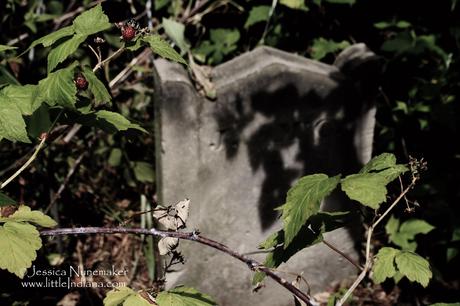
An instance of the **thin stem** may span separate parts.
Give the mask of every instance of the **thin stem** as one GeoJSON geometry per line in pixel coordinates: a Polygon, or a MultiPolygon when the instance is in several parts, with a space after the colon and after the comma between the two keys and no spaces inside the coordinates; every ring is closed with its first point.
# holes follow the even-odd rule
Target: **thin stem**
{"type": "Polygon", "coordinates": [[[332,250],[339,254],[343,257],[358,269],[363,271],[363,267],[356,262],[349,256],[334,246],[324,239],[321,241],[328,247],[332,250]]]}
{"type": "Polygon", "coordinates": [[[411,183],[404,190],[393,202],[377,220],[369,227],[367,235],[366,250],[366,259],[364,267],[362,271],[352,285],[342,297],[336,304],[336,306],[342,306],[360,283],[364,278],[372,266],[372,260],[370,252],[371,240],[373,232],[376,227],[389,213],[412,188],[415,184],[418,178],[413,176],[411,183]]]}
{"type": "Polygon", "coordinates": [[[70,235],[74,234],[78,235],[89,234],[113,234],[117,233],[132,234],[138,234],[151,235],[161,237],[170,237],[193,241],[203,244],[227,254],[246,264],[252,271],[259,271],[264,273],[289,291],[309,306],[311,306],[310,297],[290,283],[257,261],[253,259],[240,254],[225,245],[218,242],[202,236],[196,232],[177,232],[163,231],[155,229],[131,228],[115,227],[117,228],[92,227],[82,227],[78,228],[64,228],[47,230],[43,230],[39,233],[43,236],[47,236],[70,235]]]}
{"type": "Polygon", "coordinates": [[[113,59],[115,57],[122,53],[124,50],[125,52],[125,44],[123,44],[120,48],[111,55],[105,59],[99,62],[98,63],[93,69],[93,72],[97,71],[99,69],[106,63],[113,59]]]}
{"type": "Polygon", "coordinates": [[[272,4],[269,13],[268,18],[265,25],[264,31],[260,40],[260,44],[264,44],[266,35],[268,34],[269,27],[271,20],[272,17],[274,13],[278,1],[276,0],[272,0],[272,4]]]}
{"type": "Polygon", "coordinates": [[[0,189],[2,189],[5,187],[13,180],[31,164],[36,158],[38,154],[43,147],[47,138],[47,136],[43,136],[39,144],[32,155],[16,172],[0,185],[0,189]]]}
{"type": "Polygon", "coordinates": [[[418,179],[414,177],[409,185],[398,197],[390,206],[380,217],[373,225],[374,229],[385,217],[398,203],[412,188],[415,184],[417,180],[418,179]]]}
{"type": "Polygon", "coordinates": [[[88,45],[88,46],[92,52],[93,52],[96,57],[98,61],[98,65],[101,61],[101,58],[99,54],[94,49],[91,45],[88,45]]]}

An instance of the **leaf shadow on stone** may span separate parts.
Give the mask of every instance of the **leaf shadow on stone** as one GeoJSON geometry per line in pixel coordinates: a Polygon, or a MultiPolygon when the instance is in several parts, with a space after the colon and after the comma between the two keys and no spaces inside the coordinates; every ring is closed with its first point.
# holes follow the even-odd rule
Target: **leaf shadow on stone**
{"type": "MultiPolygon", "coordinates": [[[[262,229],[266,230],[277,220],[278,214],[274,209],[284,203],[287,192],[298,177],[314,173],[324,173],[329,175],[346,174],[359,169],[360,165],[354,142],[356,130],[356,121],[363,112],[363,104],[359,99],[363,99],[354,83],[346,78],[339,72],[328,76],[335,84],[326,84],[326,90],[307,84],[309,78],[313,77],[315,82],[319,76],[303,75],[278,67],[265,66],[263,70],[242,82],[234,101],[218,99],[216,117],[228,160],[236,156],[243,142],[246,143],[252,172],[262,169],[265,173],[258,203],[259,216],[262,229]]],[[[344,203],[343,195],[335,193],[325,206],[327,210],[340,210],[336,202],[344,203]]]]}

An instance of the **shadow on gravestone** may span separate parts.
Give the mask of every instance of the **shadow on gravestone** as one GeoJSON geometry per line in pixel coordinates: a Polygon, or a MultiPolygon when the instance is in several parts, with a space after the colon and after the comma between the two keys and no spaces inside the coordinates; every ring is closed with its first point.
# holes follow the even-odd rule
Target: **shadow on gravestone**
{"type": "MultiPolygon", "coordinates": [[[[372,102],[376,87],[380,66],[377,57],[362,44],[356,44],[343,51],[332,66],[313,61],[268,47],[261,47],[214,68],[212,76],[217,92],[217,101],[209,101],[198,94],[183,67],[163,60],[155,61],[156,70],[155,91],[158,188],[160,203],[170,205],[184,198],[191,198],[190,218],[187,224],[189,229],[199,229],[204,235],[221,242],[241,253],[249,253],[258,260],[263,260],[264,254],[252,254],[267,236],[282,226],[274,209],[284,203],[287,191],[300,176],[321,172],[329,175],[344,174],[358,170],[371,156],[375,109],[372,102]]],[[[220,305],[291,305],[293,300],[287,291],[268,280],[264,289],[257,293],[251,293],[251,272],[244,266],[227,256],[193,243],[181,242],[181,249],[188,262],[176,271],[167,275],[167,285],[187,284],[214,296],[220,305]]],[[[289,260],[280,270],[302,273],[309,283],[313,293],[323,290],[334,281],[338,281],[356,274],[355,267],[323,245],[317,245],[304,250],[289,260]]],[[[326,239],[353,258],[359,258],[354,246],[353,234],[349,230],[342,228],[328,234],[326,239]]],[[[322,205],[325,210],[349,209],[349,203],[339,194],[334,194],[322,205]]]]}

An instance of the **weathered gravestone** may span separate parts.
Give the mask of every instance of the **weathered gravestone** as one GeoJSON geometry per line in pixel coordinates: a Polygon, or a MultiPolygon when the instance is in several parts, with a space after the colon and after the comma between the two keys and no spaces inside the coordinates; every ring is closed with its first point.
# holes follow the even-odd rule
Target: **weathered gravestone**
{"type": "MultiPolygon", "coordinates": [[[[202,234],[225,244],[241,253],[253,252],[268,235],[281,227],[274,208],[284,203],[288,188],[302,175],[321,172],[332,175],[354,171],[369,159],[371,152],[375,110],[371,102],[378,68],[376,56],[360,43],[342,51],[333,67],[271,48],[262,47],[238,57],[213,69],[212,78],[217,90],[217,100],[207,100],[197,93],[185,69],[180,65],[161,60],[155,62],[157,72],[156,81],[157,151],[158,190],[160,203],[173,204],[184,198],[191,198],[190,218],[187,224],[190,230],[199,229],[202,234]]],[[[292,294],[267,278],[265,288],[257,293],[251,293],[251,273],[247,267],[229,256],[198,244],[182,241],[180,247],[188,262],[180,270],[168,276],[168,286],[183,284],[193,286],[215,297],[220,305],[292,305],[292,294]]],[[[333,281],[355,275],[357,271],[351,264],[323,245],[318,245],[301,251],[280,269],[303,274],[310,284],[313,293],[323,290],[333,281]]],[[[326,237],[329,241],[354,258],[358,257],[351,234],[346,229],[338,229],[326,237]]],[[[341,201],[326,204],[329,209],[340,209],[341,201]]],[[[263,253],[250,256],[263,260],[263,253]]]]}

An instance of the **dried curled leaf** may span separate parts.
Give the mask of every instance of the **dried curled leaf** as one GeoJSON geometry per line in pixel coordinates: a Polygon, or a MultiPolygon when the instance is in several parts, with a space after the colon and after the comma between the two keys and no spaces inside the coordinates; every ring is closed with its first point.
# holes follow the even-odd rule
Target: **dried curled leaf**
{"type": "Polygon", "coordinates": [[[178,238],[168,237],[162,237],[158,243],[158,247],[160,255],[165,255],[172,251],[172,250],[176,249],[179,243],[179,239],[178,238]]]}
{"type": "Polygon", "coordinates": [[[175,231],[186,227],[186,221],[188,218],[189,213],[190,199],[186,199],[181,201],[174,206],[164,207],[157,208],[153,213],[153,216],[159,224],[159,228],[164,230],[168,230],[175,231]]]}

